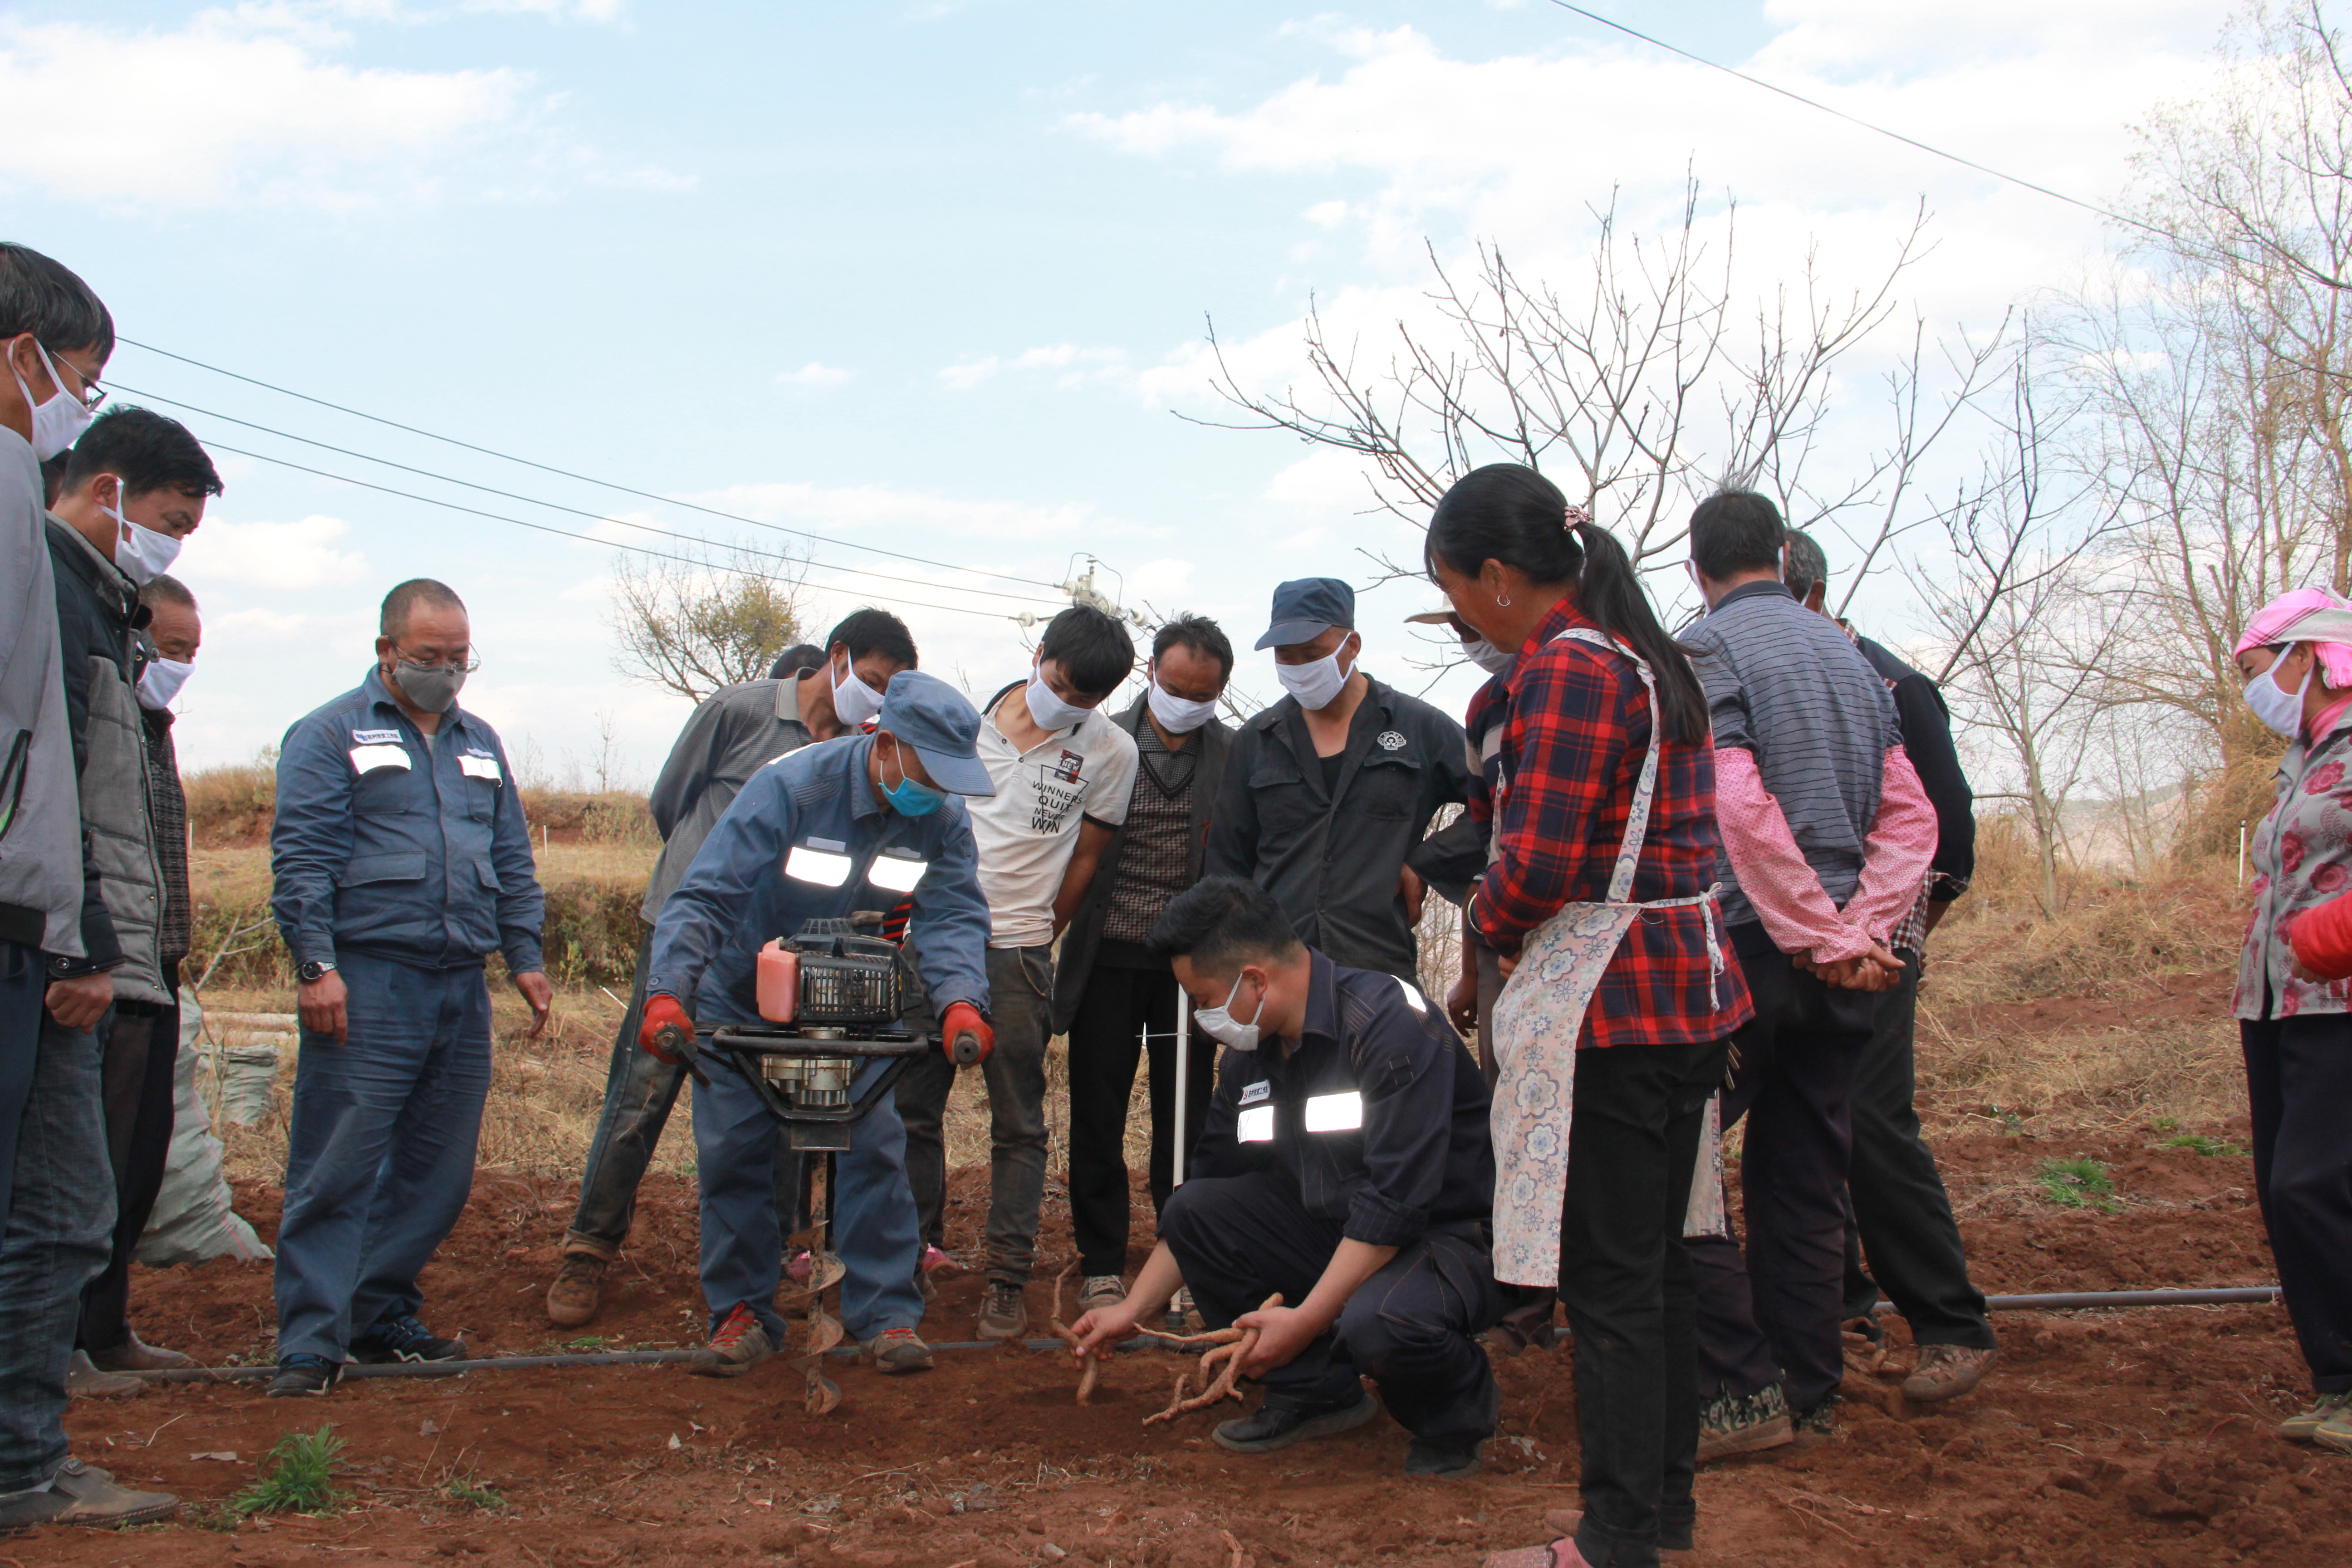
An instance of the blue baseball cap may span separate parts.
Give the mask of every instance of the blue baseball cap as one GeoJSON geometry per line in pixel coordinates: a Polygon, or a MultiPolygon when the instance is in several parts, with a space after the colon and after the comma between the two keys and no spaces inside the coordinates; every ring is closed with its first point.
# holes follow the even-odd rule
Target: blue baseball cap
{"type": "Polygon", "coordinates": [[[1332,578],[1310,578],[1285,582],[1277,586],[1273,596],[1271,626],[1255,645],[1257,650],[1310,641],[1333,626],[1353,629],[1354,591],[1346,582],[1332,578]]]}
{"type": "Polygon", "coordinates": [[[902,670],[890,679],[877,723],[877,730],[887,731],[915,752],[934,782],[942,789],[964,796],[991,796],[996,793],[992,779],[976,753],[981,717],[966,698],[938,678],[916,670],[902,670]]]}

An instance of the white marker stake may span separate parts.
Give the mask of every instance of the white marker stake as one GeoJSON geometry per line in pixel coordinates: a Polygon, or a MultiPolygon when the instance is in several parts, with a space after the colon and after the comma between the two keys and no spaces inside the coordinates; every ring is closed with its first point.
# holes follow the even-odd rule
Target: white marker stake
{"type": "Polygon", "coordinates": [[[1185,1179],[1185,1131],[1187,1124],[1189,1075],[1189,996],[1180,984],[1177,998],[1175,1044],[1175,1086],[1173,1120],[1172,1186],[1181,1186],[1185,1179]]]}

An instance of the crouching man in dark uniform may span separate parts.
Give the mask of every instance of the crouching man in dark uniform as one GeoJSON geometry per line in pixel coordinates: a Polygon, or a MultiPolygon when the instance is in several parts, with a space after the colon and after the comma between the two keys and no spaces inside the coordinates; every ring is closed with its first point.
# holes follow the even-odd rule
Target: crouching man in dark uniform
{"type": "Polygon", "coordinates": [[[1171,900],[1150,938],[1196,1005],[1195,1023],[1226,1046],[1206,1129],[1160,1220],[1160,1241],[1124,1301],[1087,1314],[1076,1326],[1083,1355],[1131,1334],[1184,1283],[1209,1325],[1256,1328],[1261,1337],[1240,1370],[1267,1389],[1258,1412],[1218,1426],[1214,1441],[1233,1452],[1261,1453],[1363,1425],[1377,1409],[1360,1377],[1373,1377],[1391,1414],[1412,1434],[1406,1473],[1452,1478],[1472,1474],[1498,1421],[1499,1391],[1477,1335],[1502,1317],[1506,1294],[1491,1277],[1488,1230],[1494,1177],[1486,1086],[1478,1066],[1439,1012],[1415,989],[1386,973],[1342,967],[1300,942],[1274,897],[1244,879],[1211,877],[1171,900]]]}

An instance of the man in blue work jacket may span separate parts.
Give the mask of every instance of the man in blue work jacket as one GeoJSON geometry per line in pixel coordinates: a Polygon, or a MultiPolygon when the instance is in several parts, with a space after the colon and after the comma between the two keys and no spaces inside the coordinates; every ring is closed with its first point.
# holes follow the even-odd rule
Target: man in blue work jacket
{"type": "MultiPolygon", "coordinates": [[[[806,746],[762,768],[736,796],[661,910],[653,937],[640,1044],[657,1056],[660,1031],[759,1022],[755,972],[760,948],[813,920],[894,906],[914,875],[906,950],[940,1019],[941,1049],[972,1036],[982,1059],[993,1044],[985,965],[990,917],[979,887],[973,831],[959,796],[987,796],[993,787],[978,754],[979,715],[966,700],[937,678],[908,669],[890,678],[875,731],[806,746]],[[887,884],[868,880],[877,858],[887,850],[901,863],[887,884]]],[[[693,1096],[700,1200],[701,1277],[710,1316],[710,1341],[695,1371],[721,1377],[744,1374],[783,1343],[786,1327],[772,1305],[782,1270],[783,1229],[774,1194],[775,1127],[749,1082],[723,1066],[693,1096]]],[[[835,1244],[845,1265],[841,1320],[885,1373],[928,1368],[931,1356],[914,1331],[923,1312],[917,1276],[920,1247],[915,1201],[905,1173],[905,1125],[887,1097],[854,1127],[851,1149],[838,1161],[835,1244]]],[[[860,1094],[885,1065],[872,1062],[854,1088],[860,1094]]]]}
{"type": "Polygon", "coordinates": [[[1495,1175],[1485,1078],[1459,1037],[1414,985],[1382,972],[1342,966],[1300,942],[1273,893],[1240,878],[1211,877],[1170,901],[1150,938],[1196,1005],[1195,1025],[1226,1047],[1206,1128],[1160,1217],[1160,1241],[1123,1301],[1088,1313],[1075,1327],[1081,1355],[1102,1351],[1158,1312],[1181,1281],[1211,1327],[1256,1329],[1259,1337],[1239,1370],[1267,1389],[1259,1411],[1215,1426],[1213,1439],[1229,1451],[1260,1454],[1361,1426],[1380,1408],[1360,1380],[1371,1376],[1391,1415],[1412,1436],[1403,1468],[1408,1474],[1448,1479],[1474,1474],[1499,1417],[1499,1393],[1485,1348],[1475,1340],[1515,1303],[1492,1277],[1489,1226],[1495,1175]]]}
{"type": "Polygon", "coordinates": [[[521,806],[496,731],[454,700],[473,660],[468,617],[457,595],[440,583],[422,578],[396,585],[383,603],[376,665],[359,688],[323,705],[287,731],[278,766],[272,911],[297,965],[301,1036],[275,1276],[279,1357],[270,1397],[327,1394],[346,1362],[457,1360],[463,1342],[432,1334],[419,1320],[418,1274],[451,1230],[467,1201],[491,1066],[491,1016],[483,961],[499,952],[541,1031],[552,1000],[539,946],[543,907],[521,806]]]}

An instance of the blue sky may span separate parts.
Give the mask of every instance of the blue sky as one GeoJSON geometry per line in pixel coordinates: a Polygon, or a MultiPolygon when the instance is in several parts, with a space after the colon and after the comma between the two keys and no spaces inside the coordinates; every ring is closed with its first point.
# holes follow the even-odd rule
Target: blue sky
{"type": "MultiPolygon", "coordinates": [[[[1003,592],[1047,596],[1075,551],[1100,554],[1135,602],[1218,614],[1245,648],[1276,580],[1322,572],[1368,581],[1356,543],[1410,549],[1410,531],[1361,511],[1360,479],[1279,437],[1203,428],[1202,319],[1212,314],[1257,386],[1298,376],[1297,318],[1312,295],[1372,343],[1427,286],[1423,241],[1449,258],[1486,237],[1571,278],[1611,187],[1633,225],[1661,222],[1685,168],[1741,202],[1746,283],[1767,289],[1814,246],[1833,275],[1861,277],[1924,196],[1938,246],[1905,300],[1941,330],[1990,327],[2010,302],[2078,278],[2110,245],[2098,222],[1656,54],[1549,5],[1364,5],[1326,14],[1237,4],[661,5],[637,0],[299,0],[215,9],[82,3],[0,8],[0,233],[58,256],[100,289],[127,338],[483,447],[814,532],[819,624],[866,598],[904,597],[928,664],[986,689],[1025,661],[1003,592]],[[897,567],[844,547],[852,540],[1030,582],[897,567]],[[825,563],[915,575],[926,587],[846,576],[825,563]]],[[[649,777],[685,714],[683,703],[614,673],[605,610],[613,552],[225,455],[229,490],[184,558],[209,628],[182,728],[190,764],[245,758],[364,668],[376,599],[404,575],[443,576],[469,599],[485,665],[467,698],[555,773],[593,756],[600,713],[618,728],[625,777],[649,777]]],[[[2097,201],[2122,192],[2131,121],[2197,87],[2225,9],[2217,4],[1922,0],[1613,5],[1630,24],[2097,201]]],[[[401,435],[126,346],[109,379],[212,412],[183,415],[206,439],[611,539],[613,523],[484,497],[226,423],[226,416],[583,510],[768,548],[793,541],[401,435]]],[[[1373,669],[1415,685],[1399,618],[1431,602],[1426,589],[1391,584],[1363,602],[1373,669]]],[[[1242,685],[1271,695],[1265,656],[1245,656],[1242,685]]],[[[1899,591],[1871,605],[1899,627],[1899,591]]]]}

